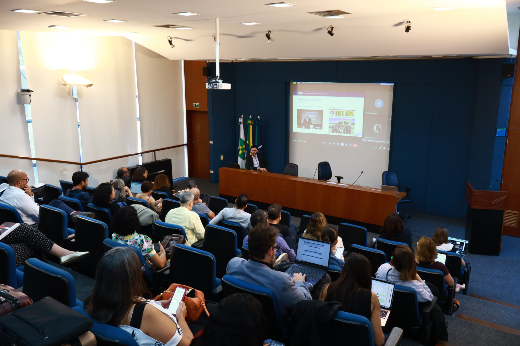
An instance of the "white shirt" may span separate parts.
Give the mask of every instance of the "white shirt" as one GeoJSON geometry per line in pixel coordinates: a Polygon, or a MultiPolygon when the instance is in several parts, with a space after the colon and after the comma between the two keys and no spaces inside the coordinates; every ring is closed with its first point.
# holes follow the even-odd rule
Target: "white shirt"
{"type": "Polygon", "coordinates": [[[0,202],[11,206],[15,208],[19,213],[25,223],[32,225],[38,223],[39,210],[39,206],[34,200],[34,195],[30,196],[23,190],[17,187],[9,186],[4,192],[0,198],[0,202]]]}
{"type": "Polygon", "coordinates": [[[436,246],[437,250],[449,252],[450,250],[451,252],[453,248],[453,244],[449,243],[445,243],[438,246],[436,246]]]}
{"type": "Polygon", "coordinates": [[[253,157],[253,164],[254,162],[253,166],[255,167],[259,167],[259,163],[258,156],[254,156],[256,157],[253,157]]]}
{"type": "Polygon", "coordinates": [[[376,273],[376,279],[387,281],[394,283],[397,285],[404,286],[412,288],[417,292],[418,302],[422,302],[431,301],[434,297],[430,290],[424,281],[421,282],[417,280],[407,281],[401,281],[399,277],[400,276],[400,272],[396,270],[393,266],[388,263],[383,263],[379,268],[376,273]]]}
{"type": "Polygon", "coordinates": [[[251,214],[248,213],[240,209],[232,208],[225,208],[220,211],[218,215],[210,221],[210,224],[217,225],[220,221],[224,220],[239,223],[245,230],[249,230],[251,228],[250,221],[251,214]]]}

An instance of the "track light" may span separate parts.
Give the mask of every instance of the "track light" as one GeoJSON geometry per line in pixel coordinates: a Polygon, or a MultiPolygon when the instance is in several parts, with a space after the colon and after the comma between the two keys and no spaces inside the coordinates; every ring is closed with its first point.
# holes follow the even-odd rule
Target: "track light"
{"type": "Polygon", "coordinates": [[[411,21],[407,20],[404,20],[405,28],[405,33],[408,33],[411,29],[411,21]]]}
{"type": "Polygon", "coordinates": [[[173,38],[171,36],[167,36],[167,38],[168,42],[172,49],[173,48],[176,46],[173,44],[173,38]]]}
{"type": "Polygon", "coordinates": [[[271,38],[271,32],[272,31],[268,30],[265,35],[266,35],[266,37],[268,41],[268,43],[270,43],[275,40],[271,38]]]}
{"type": "Polygon", "coordinates": [[[334,28],[331,24],[327,29],[327,32],[330,36],[334,36],[334,31],[333,33],[334,28]]]}

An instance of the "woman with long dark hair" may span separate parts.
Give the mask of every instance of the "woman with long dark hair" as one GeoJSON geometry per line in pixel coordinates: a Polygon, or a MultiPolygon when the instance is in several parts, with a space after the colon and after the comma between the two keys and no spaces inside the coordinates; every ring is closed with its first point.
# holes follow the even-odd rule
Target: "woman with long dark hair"
{"type": "Polygon", "coordinates": [[[407,227],[404,226],[404,223],[400,216],[396,213],[392,213],[387,216],[381,229],[379,238],[397,242],[401,242],[407,244],[413,252],[411,230],[407,227]]]}
{"type": "Polygon", "coordinates": [[[325,217],[322,213],[318,212],[314,212],[311,216],[309,223],[302,237],[309,239],[319,240],[320,239],[322,230],[327,226],[327,221],[325,217]]]}
{"type": "Polygon", "coordinates": [[[225,298],[219,302],[217,309],[212,312],[201,336],[194,339],[191,345],[196,346],[262,346],[266,336],[266,320],[262,311],[262,307],[259,301],[251,295],[244,293],[237,293],[225,298]]]}
{"type": "Polygon", "coordinates": [[[338,280],[329,284],[324,286],[320,295],[320,300],[328,302],[336,301],[341,303],[343,311],[363,316],[371,321],[375,345],[380,346],[385,343],[385,339],[381,325],[381,309],[379,304],[379,300],[376,294],[372,292],[371,265],[366,257],[357,253],[349,253],[345,261],[342,272],[338,280]]]}
{"type": "Polygon", "coordinates": [[[163,305],[169,305],[168,301],[158,302],[146,300],[150,295],[144,280],[140,260],[135,250],[129,247],[115,248],[107,252],[98,263],[95,283],[92,293],[85,301],[85,310],[96,321],[118,327],[130,333],[140,346],[172,346],[176,345],[189,346],[193,337],[185,319],[187,313],[185,305],[182,301],[176,312],[176,316],[172,315],[163,305]]]}
{"type": "Polygon", "coordinates": [[[92,199],[92,203],[96,206],[100,208],[104,208],[108,209],[111,213],[112,216],[119,210],[121,206],[116,202],[113,201],[115,197],[115,190],[111,183],[100,183],[94,191],[92,199]]]}

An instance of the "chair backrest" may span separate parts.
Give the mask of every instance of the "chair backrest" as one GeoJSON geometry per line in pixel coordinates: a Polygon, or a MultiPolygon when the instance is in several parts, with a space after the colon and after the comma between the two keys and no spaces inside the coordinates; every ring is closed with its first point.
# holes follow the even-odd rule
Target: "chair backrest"
{"type": "Polygon", "coordinates": [[[64,239],[67,238],[68,234],[67,230],[68,226],[68,217],[65,211],[48,205],[41,205],[39,208],[39,217],[38,230],[44,234],[48,238],[60,246],[64,244],[64,239]]]}
{"type": "Polygon", "coordinates": [[[126,200],[127,204],[130,205],[136,204],[141,205],[147,208],[149,208],[149,206],[147,202],[141,199],[136,198],[132,197],[127,197],[126,200]]]}
{"type": "Polygon", "coordinates": [[[207,206],[212,211],[217,215],[221,210],[228,207],[228,201],[225,199],[220,197],[210,196],[209,199],[207,206]]]}
{"type": "Polygon", "coordinates": [[[140,259],[141,265],[144,266],[145,270],[144,274],[145,278],[149,287],[155,287],[156,283],[155,277],[154,275],[148,266],[144,257],[139,249],[135,247],[117,242],[111,239],[106,239],[103,241],[104,249],[104,253],[111,249],[118,247],[130,247],[134,249],[138,255],[140,259]]]}
{"type": "Polygon", "coordinates": [[[446,255],[446,260],[445,264],[447,268],[452,276],[453,277],[461,278],[461,280],[464,276],[464,275],[462,271],[462,258],[460,254],[453,252],[439,251],[438,249],[438,253],[441,253],[446,255]]]}
{"type": "Polygon", "coordinates": [[[399,188],[399,181],[396,173],[392,171],[386,171],[382,173],[382,185],[391,186],[395,186],[399,188]]]}
{"type": "Polygon", "coordinates": [[[172,180],[172,182],[171,189],[176,190],[183,190],[187,188],[188,183],[190,179],[189,177],[179,177],[172,180]]]}
{"type": "Polygon", "coordinates": [[[385,239],[379,238],[376,243],[376,248],[379,250],[383,251],[385,254],[387,259],[390,259],[396,247],[400,245],[404,245],[409,246],[405,243],[392,241],[385,239]]]}
{"type": "Polygon", "coordinates": [[[0,176],[0,184],[7,183],[8,183],[8,181],[7,177],[3,176],[0,176]]]}
{"type": "Polygon", "coordinates": [[[248,246],[242,246],[241,249],[242,254],[242,258],[246,259],[247,261],[249,258],[249,251],[247,247],[248,246]]]}
{"type": "Polygon", "coordinates": [[[76,300],[76,296],[75,281],[71,274],[63,270],[43,262],[35,258],[31,258],[26,260],[24,268],[23,291],[26,294],[35,302],[36,302],[47,296],[49,296],[71,308],[77,305],[76,300]]]}
{"type": "Polygon", "coordinates": [[[90,202],[87,206],[88,211],[96,213],[95,214],[95,219],[100,221],[104,223],[109,227],[111,227],[112,220],[112,216],[110,210],[106,208],[104,208],[98,207],[91,203],[90,202]]]}
{"type": "Polygon", "coordinates": [[[24,223],[20,215],[17,210],[13,207],[9,205],[1,203],[0,204],[0,224],[1,224],[5,222],[24,223]]]}
{"type": "Polygon", "coordinates": [[[226,274],[222,279],[222,288],[224,296],[226,297],[236,293],[247,293],[259,300],[262,306],[263,312],[269,323],[269,330],[267,336],[269,338],[283,337],[286,333],[286,328],[283,320],[281,316],[276,298],[274,294],[270,289],[260,286],[248,283],[226,274]]]}
{"type": "Polygon", "coordinates": [[[160,199],[161,197],[164,200],[169,198],[169,195],[167,193],[160,191],[152,191],[152,196],[156,201],[160,199]]]}
{"type": "Polygon", "coordinates": [[[0,284],[6,284],[14,288],[18,288],[21,285],[17,279],[16,256],[13,249],[8,245],[0,241],[0,284]]]}
{"type": "Polygon", "coordinates": [[[243,240],[246,235],[246,232],[242,226],[238,223],[225,220],[221,220],[218,225],[232,230],[236,233],[237,237],[237,244],[241,245],[243,244],[243,240]]]}
{"type": "Polygon", "coordinates": [[[160,216],[160,218],[163,222],[164,221],[168,212],[172,209],[180,207],[180,202],[175,200],[169,199],[164,199],[162,204],[162,208],[160,216]]]}
{"type": "Polygon", "coordinates": [[[62,195],[65,196],[66,196],[68,190],[73,188],[73,183],[71,181],[59,180],[60,185],[62,190],[62,195]]]}
{"type": "Polygon", "coordinates": [[[43,204],[48,204],[54,200],[59,198],[60,195],[62,195],[62,189],[59,187],[53,185],[47,184],[46,183],[43,187],[43,204]]]}
{"type": "Polygon", "coordinates": [[[367,229],[359,226],[346,223],[341,223],[338,228],[338,234],[342,239],[345,249],[349,249],[352,244],[357,244],[363,246],[367,246],[367,229]]]}
{"type": "Polygon", "coordinates": [[[326,180],[324,181],[331,179],[332,175],[332,173],[330,165],[328,162],[324,161],[325,162],[320,162],[318,165],[318,180],[326,180]]]}
{"type": "Polygon", "coordinates": [[[281,219],[280,224],[284,225],[288,227],[290,226],[291,222],[291,215],[289,212],[282,210],[281,213],[281,219]]]}
{"type": "Polygon", "coordinates": [[[216,259],[211,253],[198,249],[179,244],[177,244],[172,254],[169,273],[165,273],[165,282],[182,284],[190,286],[202,291],[207,297],[211,296],[213,290],[220,285],[220,281],[216,276],[216,259]]]}
{"type": "Polygon", "coordinates": [[[85,211],[81,202],[77,199],[64,196],[59,196],[59,200],[63,201],[66,205],[73,209],[73,210],[80,211],[84,212],[85,211]]]}
{"type": "Polygon", "coordinates": [[[84,191],[89,193],[92,198],[95,189],[96,188],[92,187],[87,186],[84,190],[84,191]]]}
{"type": "Polygon", "coordinates": [[[216,273],[217,278],[221,278],[225,275],[228,262],[233,258],[239,256],[241,252],[237,247],[237,237],[235,231],[219,226],[210,224],[206,228],[205,232],[203,250],[204,250],[214,255],[217,264],[216,273]]]}
{"type": "Polygon", "coordinates": [[[252,204],[249,204],[249,202],[244,210],[246,212],[250,214],[253,214],[257,209],[258,211],[258,207],[256,205],[252,204]]]}
{"type": "Polygon", "coordinates": [[[108,227],[104,222],[83,216],[79,216],[76,220],[75,237],[75,243],[76,251],[88,251],[90,252],[89,256],[76,264],[76,270],[90,277],[94,278],[97,265],[104,253],[103,241],[109,237],[108,227]]]}
{"type": "Polygon", "coordinates": [[[237,163],[230,163],[229,166],[229,168],[239,169],[241,168],[239,164],[237,163]]]}
{"type": "Polygon", "coordinates": [[[206,227],[209,223],[210,221],[207,215],[202,213],[196,213],[198,214],[200,219],[203,226],[204,227],[206,227]]]}
{"type": "Polygon", "coordinates": [[[331,279],[331,282],[333,282],[339,279],[340,274],[341,276],[342,268],[339,267],[334,265],[329,265],[328,270],[329,271],[327,271],[331,279]]]}
{"type": "Polygon", "coordinates": [[[293,163],[288,163],[285,168],[283,174],[288,175],[294,176],[298,176],[298,165],[293,163]]]}
{"type": "MultiPolygon", "coordinates": [[[[96,336],[97,341],[98,345],[103,346],[139,346],[135,340],[130,333],[120,328],[100,323],[92,319],[93,323],[93,326],[90,331],[96,336]]],[[[82,307],[75,307],[72,309],[78,312],[85,316],[91,318],[82,307]]]]}
{"type": "Polygon", "coordinates": [[[414,289],[406,286],[394,285],[394,292],[392,304],[392,310],[387,321],[386,328],[399,327],[403,329],[407,328],[419,328],[422,323],[422,318],[420,314],[417,293],[414,289]]]}
{"type": "Polygon", "coordinates": [[[178,225],[166,223],[158,220],[156,220],[153,226],[154,232],[157,238],[162,239],[164,236],[169,235],[176,234],[183,235],[187,240],[187,237],[185,231],[183,227],[178,225]]]}
{"type": "Polygon", "coordinates": [[[325,327],[327,329],[322,334],[322,343],[325,345],[333,345],[339,340],[348,340],[348,345],[370,346],[374,345],[373,333],[371,323],[366,317],[342,311],[339,311],[335,318],[325,327]]]}
{"type": "Polygon", "coordinates": [[[359,253],[365,256],[371,263],[372,275],[374,277],[376,272],[381,265],[387,262],[387,257],[383,251],[355,244],[351,244],[349,252],[354,252],[359,253]]]}
{"type": "Polygon", "coordinates": [[[447,296],[445,278],[443,273],[439,270],[421,267],[417,266],[417,270],[418,274],[421,278],[423,280],[435,286],[439,291],[439,295],[438,299],[439,303],[445,301],[447,296]]]}
{"type": "Polygon", "coordinates": [[[301,218],[299,229],[299,233],[303,233],[307,228],[310,221],[311,216],[309,215],[303,215],[301,218]]]}

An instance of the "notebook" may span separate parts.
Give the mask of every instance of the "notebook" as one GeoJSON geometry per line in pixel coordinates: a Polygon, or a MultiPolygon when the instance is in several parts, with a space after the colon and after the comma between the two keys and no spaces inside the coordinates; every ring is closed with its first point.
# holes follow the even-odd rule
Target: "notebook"
{"type": "Polygon", "coordinates": [[[306,282],[310,282],[313,286],[327,273],[330,254],[331,243],[319,241],[300,237],[298,243],[298,250],[295,263],[285,272],[292,276],[295,273],[301,273],[306,275],[306,282]]]}
{"type": "Polygon", "coordinates": [[[384,327],[388,319],[390,312],[392,304],[394,289],[394,284],[389,282],[372,278],[372,290],[378,297],[381,308],[381,326],[384,327]]]}
{"type": "Polygon", "coordinates": [[[454,249],[457,253],[461,254],[465,254],[467,250],[467,247],[469,243],[467,240],[460,239],[449,237],[448,236],[448,241],[452,244],[454,245],[454,249]]]}

